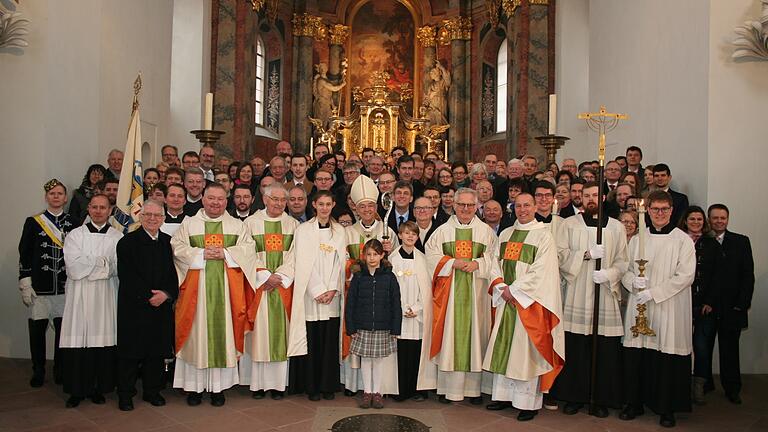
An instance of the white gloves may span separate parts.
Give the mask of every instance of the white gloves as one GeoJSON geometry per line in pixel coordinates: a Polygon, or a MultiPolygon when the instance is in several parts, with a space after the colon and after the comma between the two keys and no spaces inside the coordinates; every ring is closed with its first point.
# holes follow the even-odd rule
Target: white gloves
{"type": "Polygon", "coordinates": [[[638,276],[634,278],[633,283],[633,287],[637,289],[645,289],[647,286],[647,278],[638,276]]]}
{"type": "Polygon", "coordinates": [[[600,284],[604,283],[609,282],[609,279],[607,271],[603,269],[599,270],[593,271],[593,282],[596,283],[600,284]]]}
{"type": "Polygon", "coordinates": [[[595,260],[604,258],[605,254],[605,246],[603,245],[594,245],[590,247],[589,251],[588,251],[591,259],[595,260]]]}
{"type": "Polygon", "coordinates": [[[643,290],[638,292],[636,295],[637,304],[644,304],[653,299],[652,295],[649,289],[645,289],[643,290]]]}
{"type": "Polygon", "coordinates": [[[19,287],[21,294],[22,300],[25,306],[30,307],[34,302],[34,298],[37,296],[31,284],[31,277],[27,277],[19,280],[19,287]]]}

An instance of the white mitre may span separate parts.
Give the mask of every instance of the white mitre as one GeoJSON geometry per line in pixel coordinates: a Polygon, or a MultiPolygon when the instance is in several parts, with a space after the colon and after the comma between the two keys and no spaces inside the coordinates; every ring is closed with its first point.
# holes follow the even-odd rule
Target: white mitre
{"type": "Polygon", "coordinates": [[[379,191],[374,181],[365,175],[359,175],[352,185],[350,193],[352,200],[356,205],[363,201],[371,201],[376,203],[379,195],[379,191]]]}

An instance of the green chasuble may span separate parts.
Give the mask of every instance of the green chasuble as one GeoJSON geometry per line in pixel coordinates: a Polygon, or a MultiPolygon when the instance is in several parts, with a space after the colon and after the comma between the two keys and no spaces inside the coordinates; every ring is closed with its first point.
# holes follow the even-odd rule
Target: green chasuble
{"type": "MultiPolygon", "coordinates": [[[[515,281],[518,262],[529,265],[533,263],[537,252],[537,247],[533,245],[524,243],[529,231],[525,230],[515,230],[507,241],[500,244],[501,265],[505,284],[510,285],[515,281]]],[[[490,370],[494,373],[505,375],[507,369],[508,360],[514,332],[517,310],[514,306],[504,303],[498,330],[494,344],[490,370]]]]}
{"type": "MultiPolygon", "coordinates": [[[[229,306],[225,297],[225,260],[205,260],[205,283],[206,311],[208,367],[213,368],[226,368],[226,310],[229,306]]],[[[205,221],[205,235],[190,235],[189,242],[192,247],[203,248],[210,245],[219,246],[225,248],[233,246],[237,243],[238,235],[223,234],[222,222],[213,222],[205,221]]]]}
{"type": "MultiPolygon", "coordinates": [[[[276,289],[265,293],[267,306],[269,326],[268,332],[270,361],[287,361],[287,325],[288,321],[283,301],[277,289],[276,289]]],[[[257,253],[264,252],[267,270],[273,273],[283,264],[284,252],[289,251],[293,238],[293,234],[283,234],[282,225],[279,220],[275,221],[264,220],[264,233],[252,236],[255,242],[255,249],[257,253]]]]}
{"type": "MultiPolygon", "coordinates": [[[[454,371],[471,371],[471,332],[474,290],[472,273],[454,269],[453,274],[453,293],[454,305],[453,309],[454,329],[454,371]]],[[[455,240],[443,243],[443,254],[459,260],[470,261],[479,257],[483,254],[486,248],[484,244],[472,242],[472,228],[455,228],[455,240]]]]}

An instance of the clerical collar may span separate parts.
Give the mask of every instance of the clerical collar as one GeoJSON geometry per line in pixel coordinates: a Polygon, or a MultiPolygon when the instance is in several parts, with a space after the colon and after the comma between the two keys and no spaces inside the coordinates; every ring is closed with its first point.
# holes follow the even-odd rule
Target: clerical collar
{"type": "Polygon", "coordinates": [[[99,226],[97,226],[91,222],[88,222],[86,225],[90,233],[102,234],[106,234],[110,226],[108,223],[104,223],[103,225],[99,226]]]}
{"type": "Polygon", "coordinates": [[[331,224],[330,220],[325,224],[324,224],[318,220],[319,229],[326,229],[330,228],[331,224]]]}
{"type": "Polygon", "coordinates": [[[671,222],[670,223],[663,227],[659,230],[658,231],[652,223],[648,226],[650,234],[668,234],[673,230],[675,229],[675,225],[671,222]]]}
{"type": "Polygon", "coordinates": [[[183,208],[179,213],[175,215],[169,210],[166,211],[167,216],[171,219],[176,219],[180,218],[183,219],[185,215],[183,208]]]}
{"type": "Polygon", "coordinates": [[[372,230],[375,226],[377,222],[378,221],[374,219],[372,223],[369,225],[364,224],[362,220],[360,220],[360,224],[364,231],[365,230],[372,230]]]}
{"type": "Polygon", "coordinates": [[[241,218],[246,218],[251,215],[250,214],[247,210],[245,213],[244,213],[237,210],[237,215],[241,218]]]}
{"type": "Polygon", "coordinates": [[[553,216],[551,213],[549,216],[545,217],[541,215],[537,212],[536,214],[535,212],[535,219],[540,222],[547,223],[551,223],[552,221],[553,216]]]}
{"type": "Polygon", "coordinates": [[[404,259],[414,259],[414,252],[410,252],[410,253],[404,250],[405,249],[401,247],[399,250],[399,252],[400,256],[404,259]]]}
{"type": "Polygon", "coordinates": [[[202,195],[201,195],[196,199],[192,199],[188,193],[186,199],[186,201],[191,203],[195,203],[201,200],[202,199],[202,195]]]}
{"type": "Polygon", "coordinates": [[[151,240],[156,241],[159,237],[159,230],[157,234],[153,235],[148,231],[145,229],[144,228],[145,233],[149,236],[151,240]]]}
{"type": "MultiPolygon", "coordinates": [[[[589,227],[597,227],[597,218],[586,214],[586,213],[581,214],[585,224],[589,227]]],[[[604,214],[603,217],[602,223],[602,227],[606,227],[608,223],[608,218],[607,214],[604,214]]]]}

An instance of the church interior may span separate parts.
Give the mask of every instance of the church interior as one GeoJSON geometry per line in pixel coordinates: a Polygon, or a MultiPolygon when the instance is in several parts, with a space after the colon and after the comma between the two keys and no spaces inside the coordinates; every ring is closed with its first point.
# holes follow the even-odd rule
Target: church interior
{"type": "MultiPolygon", "coordinates": [[[[54,176],[74,190],[88,164],[105,162],[110,149],[124,147],[136,76],[141,75],[140,107],[144,165],[153,166],[161,161],[161,146],[171,143],[184,152],[201,148],[193,131],[208,129],[222,132],[208,138],[219,155],[235,160],[272,157],[278,141],[289,141],[295,151],[310,153],[321,142],[353,154],[369,146],[382,155],[400,145],[412,152],[434,151],[447,161],[480,161],[490,152],[503,161],[529,153],[546,160],[545,137],[562,137],[555,159],[596,160],[599,136],[577,115],[605,108],[629,115],[606,139],[608,159],[621,155],[629,145],[643,148],[643,163],[664,162],[671,167],[674,187],[699,203],[726,202],[731,210],[731,226],[752,238],[756,283],[749,328],[741,337],[741,365],[745,378],[744,405],[733,408],[723,399],[695,409],[684,427],[693,430],[768,430],[764,393],[768,388],[768,322],[768,225],[764,220],[768,191],[762,186],[768,129],[768,61],[740,61],[733,59],[735,27],[759,19],[767,5],[757,0],[265,0],[0,0],[0,17],[14,12],[26,21],[25,45],[0,47],[0,126],[5,165],[0,177],[9,186],[0,253],[0,430],[174,430],[244,428],[259,430],[318,430],[325,416],[356,413],[344,397],[314,405],[298,400],[256,402],[244,397],[227,406],[226,415],[211,408],[188,410],[180,396],[164,409],[144,408],[130,415],[96,406],[65,412],[56,387],[31,390],[25,385],[28,351],[24,309],[16,293],[18,257],[16,245],[24,217],[43,207],[41,184],[54,176]],[[205,127],[207,93],[213,93],[210,127],[205,127]]],[[[466,402],[449,407],[408,403],[391,407],[394,413],[419,418],[437,430],[496,430],[522,428],[509,414],[496,415],[466,402]]],[[[574,419],[547,413],[529,431],[654,430],[656,422],[623,424],[614,418],[598,420],[582,414],[574,419]]]]}

